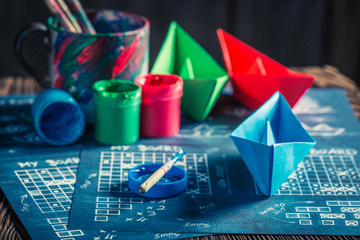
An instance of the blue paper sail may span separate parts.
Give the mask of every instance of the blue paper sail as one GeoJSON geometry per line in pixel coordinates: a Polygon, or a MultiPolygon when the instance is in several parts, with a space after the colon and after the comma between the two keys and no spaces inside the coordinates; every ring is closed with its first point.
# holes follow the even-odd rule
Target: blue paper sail
{"type": "Polygon", "coordinates": [[[263,194],[270,196],[274,194],[287,179],[297,166],[305,157],[316,142],[303,127],[298,119],[293,113],[289,105],[281,93],[276,92],[273,96],[234,130],[231,135],[232,139],[255,181],[258,187],[263,194]]]}

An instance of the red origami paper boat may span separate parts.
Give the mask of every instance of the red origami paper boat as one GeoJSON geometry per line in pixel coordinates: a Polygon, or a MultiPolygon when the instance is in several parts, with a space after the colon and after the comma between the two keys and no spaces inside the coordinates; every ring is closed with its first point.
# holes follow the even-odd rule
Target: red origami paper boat
{"type": "Polygon", "coordinates": [[[277,91],[281,92],[292,108],[315,80],[315,76],[295,72],[289,69],[265,55],[229,34],[219,28],[217,32],[221,47],[226,67],[232,80],[233,90],[233,94],[236,99],[248,107],[253,109],[257,109],[264,103],[277,91]]]}

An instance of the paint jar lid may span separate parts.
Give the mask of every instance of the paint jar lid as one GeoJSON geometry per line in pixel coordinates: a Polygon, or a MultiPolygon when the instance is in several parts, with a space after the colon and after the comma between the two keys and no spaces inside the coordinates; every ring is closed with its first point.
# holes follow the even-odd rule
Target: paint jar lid
{"type": "Polygon", "coordinates": [[[139,190],[140,185],[145,181],[156,171],[164,164],[161,163],[156,163],[152,164],[146,164],[138,165],[130,169],[128,175],[128,184],[130,189],[135,193],[141,196],[155,198],[167,198],[175,196],[180,194],[186,190],[187,184],[187,175],[184,169],[178,166],[174,166],[151,188],[144,194],[140,193],[139,190]]]}
{"type": "Polygon", "coordinates": [[[101,105],[111,107],[125,107],[137,105],[141,103],[141,89],[138,85],[128,80],[109,79],[111,80],[102,80],[98,81],[93,84],[93,89],[95,92],[94,100],[96,105],[101,105]]]}
{"type": "Polygon", "coordinates": [[[172,74],[147,74],[149,75],[140,76],[136,77],[134,82],[139,85],[142,89],[142,94],[143,100],[155,100],[159,101],[164,100],[175,99],[180,98],[183,94],[183,80],[179,76],[172,74]]]}

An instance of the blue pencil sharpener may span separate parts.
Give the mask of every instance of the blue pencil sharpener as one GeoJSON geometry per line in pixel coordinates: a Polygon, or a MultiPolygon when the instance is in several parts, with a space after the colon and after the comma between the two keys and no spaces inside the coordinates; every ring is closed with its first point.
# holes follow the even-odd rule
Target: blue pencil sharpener
{"type": "Polygon", "coordinates": [[[187,175],[184,169],[180,167],[174,165],[156,184],[145,193],[143,194],[139,192],[139,188],[143,182],[144,182],[156,171],[164,164],[161,163],[156,163],[152,164],[145,164],[139,165],[130,169],[128,175],[128,184],[131,191],[141,196],[153,198],[167,198],[175,196],[180,194],[186,190],[187,184],[187,175]]]}

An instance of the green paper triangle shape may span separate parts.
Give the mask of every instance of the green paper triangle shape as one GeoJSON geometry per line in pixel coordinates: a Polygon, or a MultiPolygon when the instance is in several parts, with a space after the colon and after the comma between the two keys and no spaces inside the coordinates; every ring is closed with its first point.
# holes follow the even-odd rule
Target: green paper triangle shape
{"type": "Polygon", "coordinates": [[[205,120],[207,116],[211,109],[208,109],[214,104],[208,104],[213,101],[211,100],[214,90],[216,84],[215,80],[190,79],[184,79],[183,92],[183,96],[181,100],[181,106],[193,119],[197,121],[201,121],[205,120]]]}
{"type": "Polygon", "coordinates": [[[184,82],[184,93],[182,99],[182,107],[191,117],[197,121],[201,121],[205,120],[215,104],[228,78],[226,71],[187,33],[175,22],[171,22],[170,26],[162,47],[151,71],[154,74],[176,74],[183,78],[184,82]],[[200,103],[195,104],[195,101],[200,103]]]}
{"type": "Polygon", "coordinates": [[[171,24],[168,31],[167,35],[165,39],[158,55],[156,59],[152,68],[151,73],[162,74],[176,74],[173,70],[175,65],[175,58],[176,40],[175,42],[176,36],[175,37],[176,31],[176,25],[172,24],[171,24]]]}
{"type": "Polygon", "coordinates": [[[193,79],[195,78],[194,73],[193,67],[191,61],[191,59],[190,58],[186,58],[186,60],[183,65],[180,71],[179,76],[183,79],[193,79]]]}

